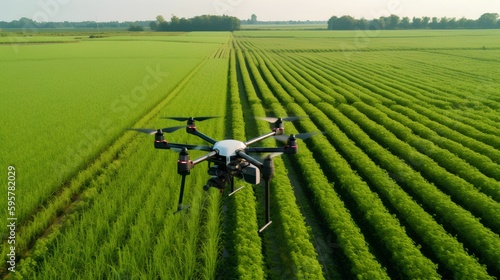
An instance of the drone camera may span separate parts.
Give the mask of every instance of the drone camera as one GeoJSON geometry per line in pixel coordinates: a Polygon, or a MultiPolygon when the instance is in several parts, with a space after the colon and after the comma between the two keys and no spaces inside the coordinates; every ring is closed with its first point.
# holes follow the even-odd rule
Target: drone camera
{"type": "Polygon", "coordinates": [[[221,190],[225,188],[225,181],[224,181],[219,177],[213,176],[215,177],[212,177],[208,180],[206,185],[202,188],[206,191],[211,187],[213,187],[221,190]]]}
{"type": "Polygon", "coordinates": [[[242,168],[241,172],[245,181],[246,182],[251,184],[256,185],[260,183],[260,169],[255,166],[256,165],[250,164],[242,168]]]}
{"type": "Polygon", "coordinates": [[[208,171],[208,174],[212,176],[207,182],[208,183],[204,186],[204,190],[208,190],[211,187],[213,187],[221,190],[225,188],[225,184],[230,180],[230,174],[224,170],[219,167],[218,165],[213,165],[215,166],[210,167],[208,171]]]}

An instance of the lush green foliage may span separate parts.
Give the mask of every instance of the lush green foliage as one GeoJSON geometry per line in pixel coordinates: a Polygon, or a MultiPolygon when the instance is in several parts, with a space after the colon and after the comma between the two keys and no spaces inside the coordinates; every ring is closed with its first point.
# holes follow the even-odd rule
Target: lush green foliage
{"type": "MultiPolygon", "coordinates": [[[[287,38],[287,33],[241,32],[246,37],[238,38],[250,66],[255,64],[259,71],[252,71],[254,84],[260,91],[262,102],[276,115],[310,115],[313,122],[301,121],[298,127],[303,131],[324,130],[328,140],[315,137],[310,140],[312,154],[304,153],[297,158],[298,163],[308,154],[312,160],[319,162],[326,178],[335,182],[333,189],[339,193],[367,241],[375,251],[376,259],[386,267],[390,276],[419,277],[453,276],[459,278],[489,278],[497,272],[499,243],[498,212],[498,163],[495,159],[498,136],[498,119],[494,114],[499,102],[495,90],[499,82],[484,71],[471,73],[466,68],[479,69],[475,64],[491,64],[494,60],[468,60],[468,67],[448,68],[438,65],[459,65],[450,57],[454,49],[440,50],[432,41],[432,37],[420,45],[424,49],[426,43],[436,49],[436,60],[432,74],[439,76],[439,83],[431,83],[425,73],[427,65],[416,64],[423,56],[414,55],[405,59],[406,52],[391,52],[391,59],[383,62],[384,52],[376,36],[357,49],[342,42],[342,38],[327,39],[320,35],[315,39],[307,39],[315,42],[316,48],[294,38],[287,38]],[[452,87],[447,86],[456,75],[464,77],[452,87]],[[476,96],[466,92],[468,86],[477,90],[476,96]],[[485,79],[489,86],[479,86],[485,79]],[[286,112],[278,110],[279,106],[286,108],[286,112]],[[322,47],[328,42],[332,45],[328,48],[322,47]]],[[[327,202],[318,202],[317,188],[309,185],[311,200],[327,224],[331,224],[328,217],[327,202]]],[[[364,273],[353,257],[348,267],[360,278],[364,273]]],[[[405,41],[398,36],[401,43],[390,47],[395,50],[405,49],[405,41]]],[[[329,229],[336,234],[338,244],[342,242],[339,229],[334,226],[329,229]]],[[[352,249],[340,247],[349,258],[352,249]]],[[[322,196],[328,195],[322,186],[322,196]]],[[[408,37],[407,42],[413,42],[413,38],[408,37]]],[[[322,177],[316,174],[319,183],[322,177]]]]}
{"type": "MultiPolygon", "coordinates": [[[[98,39],[72,37],[1,38],[0,48],[12,55],[2,59],[2,102],[7,106],[0,113],[1,166],[14,165],[19,172],[19,214],[16,234],[17,276],[29,279],[73,278],[90,279],[156,278],[191,279],[379,279],[402,278],[491,279],[500,274],[500,171],[500,100],[497,70],[500,46],[498,31],[387,31],[360,37],[357,32],[295,31],[245,31],[230,33],[146,33],[139,35],[110,34],[98,39]],[[321,131],[325,134],[299,141],[299,155],[275,157],[275,175],[271,187],[272,225],[261,235],[257,231],[264,219],[262,186],[248,186],[232,197],[221,197],[217,191],[203,192],[202,187],[208,178],[203,167],[197,167],[187,178],[185,201],[192,208],[174,215],[180,181],[175,169],[176,153],[152,149],[151,137],[123,131],[127,127],[160,127],[177,124],[158,118],[165,115],[218,115],[223,117],[197,124],[201,131],[216,138],[248,139],[269,131],[269,125],[253,116],[307,115],[311,118],[285,124],[286,134],[321,131]],[[54,40],[73,44],[24,44],[54,40]]],[[[167,135],[168,141],[203,143],[200,139],[179,131],[167,135]]],[[[257,145],[272,146],[284,144],[268,139],[257,145]]],[[[2,261],[10,248],[2,245],[2,261]]],[[[192,150],[192,159],[204,153],[192,150]]],[[[0,229],[2,240],[8,229],[0,229]]],[[[7,272],[2,265],[1,277],[7,272]]]]}

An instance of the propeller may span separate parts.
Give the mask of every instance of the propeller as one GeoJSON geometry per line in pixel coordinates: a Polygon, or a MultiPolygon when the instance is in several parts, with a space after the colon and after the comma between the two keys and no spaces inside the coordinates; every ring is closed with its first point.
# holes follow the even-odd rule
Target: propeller
{"type": "Polygon", "coordinates": [[[308,116],[296,116],[294,117],[286,117],[282,118],[270,117],[255,117],[258,119],[264,120],[269,122],[270,123],[274,123],[281,119],[283,121],[293,121],[298,120],[304,118],[308,118],[308,116]]]}
{"type": "Polygon", "coordinates": [[[189,150],[193,150],[208,151],[212,151],[212,148],[207,146],[203,146],[187,145],[184,146],[185,145],[177,147],[172,147],[171,150],[172,150],[179,153],[183,151],[184,149],[189,150]]]}
{"type": "Polygon", "coordinates": [[[186,121],[190,120],[195,121],[202,121],[215,118],[220,118],[217,116],[206,116],[202,117],[162,117],[162,119],[170,119],[180,121],[186,121]]]}
{"type": "Polygon", "coordinates": [[[158,132],[169,133],[175,132],[176,131],[182,128],[186,128],[186,126],[178,126],[174,127],[171,127],[158,129],[140,128],[130,128],[126,130],[131,130],[140,132],[152,135],[158,132]]]}
{"type": "Polygon", "coordinates": [[[280,156],[284,154],[284,152],[276,152],[272,153],[266,153],[259,155],[253,156],[255,159],[262,163],[267,159],[272,159],[278,156],[280,156]]]}
{"type": "Polygon", "coordinates": [[[284,135],[279,135],[273,136],[276,140],[284,142],[287,142],[289,138],[296,138],[304,140],[309,138],[315,135],[320,134],[324,134],[324,132],[314,132],[310,133],[306,133],[292,134],[290,136],[284,135]]]}

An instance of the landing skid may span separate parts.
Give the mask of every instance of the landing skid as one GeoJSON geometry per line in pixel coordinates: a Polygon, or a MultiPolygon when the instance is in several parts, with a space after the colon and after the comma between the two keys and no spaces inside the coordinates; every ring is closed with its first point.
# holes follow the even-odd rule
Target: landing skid
{"type": "Polygon", "coordinates": [[[246,186],[240,186],[239,188],[235,190],[228,194],[228,196],[231,196],[244,188],[246,186]]]}

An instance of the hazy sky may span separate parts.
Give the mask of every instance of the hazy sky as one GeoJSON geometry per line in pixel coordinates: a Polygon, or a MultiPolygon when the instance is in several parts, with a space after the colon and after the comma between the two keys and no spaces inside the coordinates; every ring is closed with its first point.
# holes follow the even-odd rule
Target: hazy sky
{"type": "Polygon", "coordinates": [[[327,20],[332,16],[352,15],[357,18],[363,17],[369,19],[395,14],[400,16],[417,17],[428,16],[466,18],[476,19],[482,14],[488,12],[500,13],[500,0],[352,0],[210,0],[0,0],[0,21],[9,21],[23,17],[31,18],[37,21],[111,21],[152,20],[158,15],[162,15],[168,20],[173,14],[179,17],[192,17],[196,15],[208,14],[219,15],[225,14],[237,17],[241,19],[248,19],[252,14],[256,14],[259,20],[327,20]]]}

